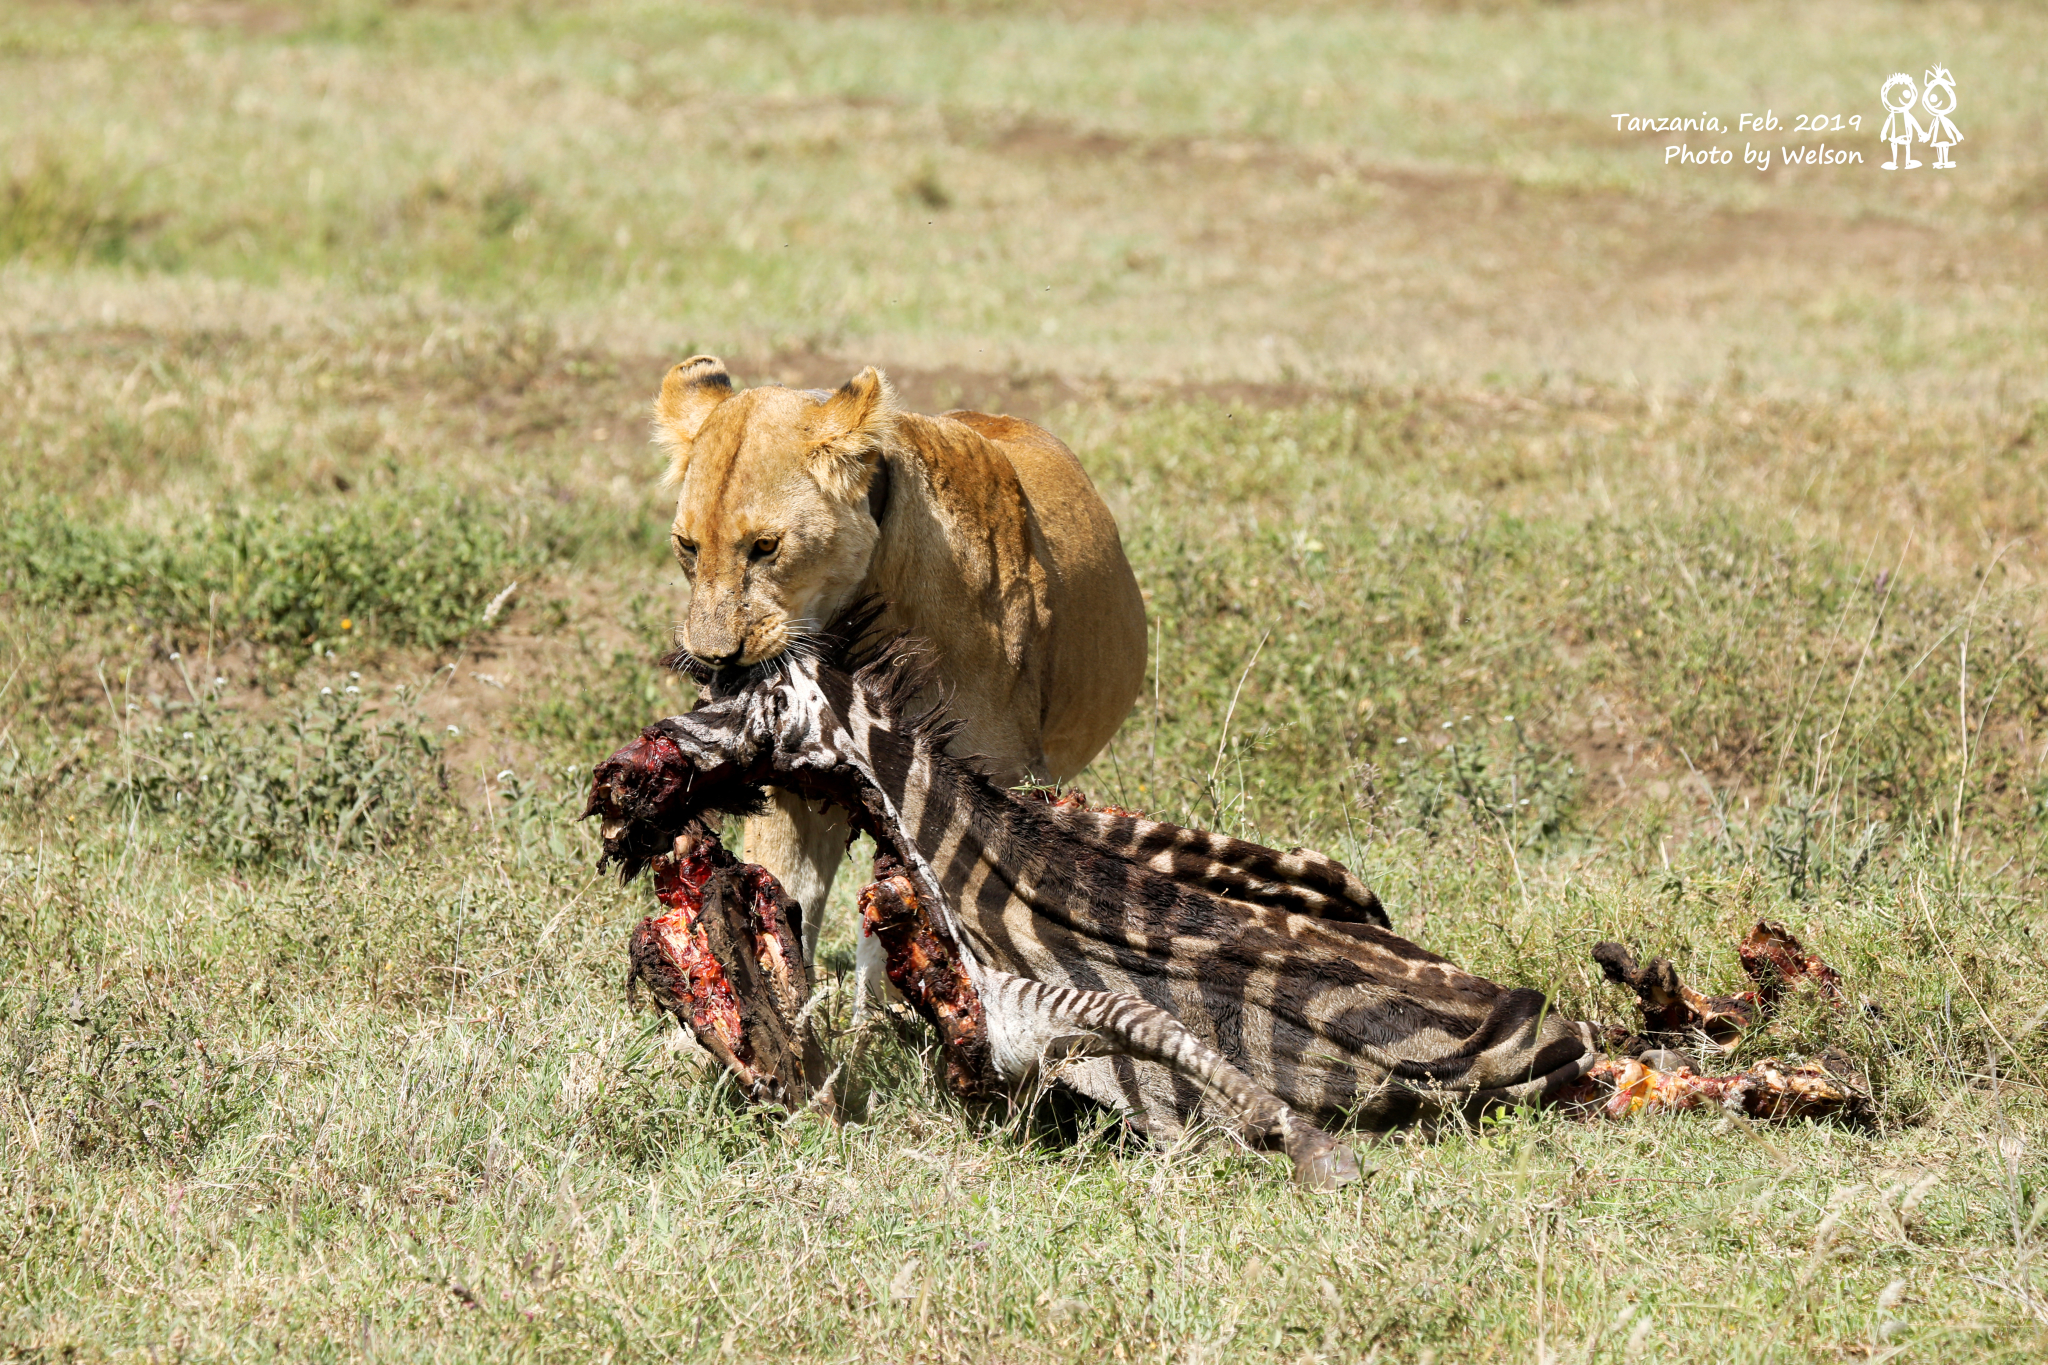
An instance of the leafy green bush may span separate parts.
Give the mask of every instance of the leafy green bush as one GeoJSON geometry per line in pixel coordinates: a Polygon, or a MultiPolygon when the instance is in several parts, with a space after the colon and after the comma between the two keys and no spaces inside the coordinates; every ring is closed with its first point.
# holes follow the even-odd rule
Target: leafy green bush
{"type": "Polygon", "coordinates": [[[483,626],[482,613],[491,598],[519,575],[524,557],[509,519],[458,497],[421,498],[393,496],[308,508],[220,509],[189,525],[153,533],[95,524],[54,499],[43,499],[0,528],[0,583],[31,605],[132,613],[153,628],[219,629],[231,636],[298,649],[357,637],[438,648],[458,642],[483,626]]]}
{"type": "Polygon", "coordinates": [[[417,827],[445,790],[440,739],[422,729],[407,690],[395,690],[396,714],[387,718],[363,703],[359,686],[352,682],[337,691],[327,686],[278,720],[249,719],[225,707],[208,691],[196,701],[167,707],[158,722],[130,729],[123,746],[123,772],[103,779],[103,797],[119,809],[134,808],[168,822],[195,852],[236,866],[320,861],[345,850],[383,847],[417,827]]]}

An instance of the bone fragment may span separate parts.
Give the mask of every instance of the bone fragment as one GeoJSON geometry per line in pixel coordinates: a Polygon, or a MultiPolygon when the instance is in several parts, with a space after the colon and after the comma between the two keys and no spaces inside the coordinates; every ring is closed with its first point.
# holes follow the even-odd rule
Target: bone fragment
{"type": "Polygon", "coordinates": [[[1844,1057],[1825,1053],[1821,1059],[1805,1061],[1767,1059],[1742,1072],[1717,1076],[1698,1075],[1683,1063],[1674,1070],[1659,1070],[1638,1059],[1604,1059],[1582,1078],[1564,1100],[1566,1104],[1596,1108],[1603,1117],[1618,1118],[1640,1113],[1677,1112],[1715,1108],[1761,1120],[1837,1117],[1854,1122],[1869,1122],[1875,1115],[1863,1084],[1844,1057]]]}
{"type": "Polygon", "coordinates": [[[1634,1054],[1651,1047],[1681,1045],[1702,1040],[1725,1049],[1732,1047],[1743,1033],[1766,1022],[1787,988],[1810,987],[1834,1004],[1842,1003],[1839,975],[1817,955],[1809,953],[1783,925],[1759,920],[1738,946],[1738,956],[1755,989],[1735,995],[1709,996],[1686,985],[1668,959],[1653,959],[1640,967],[1625,945],[1610,941],[1596,944],[1591,954],[1609,981],[1635,992],[1642,1014],[1642,1033],[1625,1041],[1621,1050],[1634,1054]]]}

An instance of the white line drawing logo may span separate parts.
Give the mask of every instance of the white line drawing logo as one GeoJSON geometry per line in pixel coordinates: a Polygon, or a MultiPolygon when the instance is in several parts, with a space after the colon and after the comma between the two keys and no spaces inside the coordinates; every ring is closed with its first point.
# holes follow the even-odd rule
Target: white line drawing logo
{"type": "Polygon", "coordinates": [[[1957,101],[1953,76],[1945,67],[1938,65],[1925,72],[1920,104],[1930,117],[1923,140],[1933,143],[1937,151],[1937,158],[1933,164],[1934,169],[1954,168],[1955,163],[1949,157],[1949,147],[1965,139],[1948,116],[1956,107],[1957,101]]]}
{"type": "Polygon", "coordinates": [[[1928,130],[1922,127],[1911,112],[1919,97],[1912,76],[1900,71],[1888,77],[1881,88],[1881,100],[1889,112],[1881,132],[1881,139],[1892,145],[1892,159],[1881,166],[1886,170],[1919,168],[1923,163],[1911,158],[1912,143],[1916,138],[1923,142],[1928,141],[1928,130]]]}

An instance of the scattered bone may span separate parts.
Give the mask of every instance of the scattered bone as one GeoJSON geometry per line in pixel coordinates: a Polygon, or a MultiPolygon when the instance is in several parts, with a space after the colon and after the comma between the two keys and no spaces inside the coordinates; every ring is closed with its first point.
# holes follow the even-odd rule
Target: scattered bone
{"type": "Polygon", "coordinates": [[[1707,1076],[1694,1073],[1690,1063],[1664,1045],[1692,1042],[1730,1051],[1747,1031],[1765,1025],[1787,989],[1806,983],[1835,1005],[1842,1002],[1839,975],[1781,925],[1760,920],[1738,945],[1738,957],[1756,989],[1734,996],[1706,996],[1685,985],[1669,960],[1655,959],[1639,967],[1623,944],[1597,943],[1592,954],[1608,979],[1635,992],[1643,1015],[1642,1031],[1620,1045],[1626,1057],[1602,1061],[1580,1081],[1566,1102],[1597,1107],[1607,1116],[1717,1108],[1765,1120],[1830,1117],[1865,1123],[1876,1117],[1867,1084],[1844,1055],[1831,1051],[1811,1061],[1767,1059],[1736,1075],[1707,1076]]]}
{"type": "Polygon", "coordinates": [[[1700,1035],[1716,1045],[1729,1046],[1756,1020],[1754,995],[1709,997],[1684,984],[1670,961],[1659,958],[1639,967],[1631,954],[1622,944],[1602,941],[1593,948],[1592,955],[1609,981],[1635,992],[1643,1017],[1641,1034],[1621,1044],[1622,1051],[1633,1052],[1664,1044],[1693,1042],[1700,1035]]]}
{"type": "Polygon", "coordinates": [[[1840,976],[1817,955],[1809,953],[1783,925],[1759,920],[1738,946],[1738,957],[1756,989],[1731,996],[1708,996],[1685,985],[1668,959],[1654,959],[1640,967],[1624,944],[1609,941],[1596,944],[1591,953],[1608,980],[1635,992],[1643,1015],[1642,1033],[1620,1043],[1621,1050],[1635,1055],[1647,1048],[1705,1040],[1724,1049],[1732,1047],[1742,1034],[1766,1021],[1787,988],[1808,984],[1832,1003],[1841,1004],[1840,976]]]}
{"type": "Polygon", "coordinates": [[[1563,1100],[1569,1105],[1596,1106],[1606,1118],[1619,1118],[1638,1113],[1676,1112],[1715,1108],[1761,1120],[1837,1117],[1854,1122],[1869,1122],[1875,1115],[1863,1084],[1846,1059],[1831,1053],[1811,1061],[1763,1060],[1743,1073],[1703,1077],[1682,1063],[1674,1070],[1660,1070],[1639,1059],[1607,1059],[1596,1065],[1563,1100]]]}
{"type": "Polygon", "coordinates": [[[1766,1011],[1775,1006],[1784,989],[1808,983],[1832,1003],[1842,1003],[1839,974],[1816,954],[1810,954],[1782,925],[1760,920],[1738,946],[1738,954],[1745,972],[1756,985],[1756,998],[1766,1011]]]}

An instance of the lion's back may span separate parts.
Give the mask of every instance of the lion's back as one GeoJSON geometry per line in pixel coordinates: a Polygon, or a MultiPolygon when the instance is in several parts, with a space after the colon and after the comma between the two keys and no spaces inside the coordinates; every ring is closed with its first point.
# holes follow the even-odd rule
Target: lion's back
{"type": "MultiPolygon", "coordinates": [[[[1023,494],[1025,527],[984,529],[997,534],[1015,529],[1031,543],[1044,605],[1044,680],[1042,684],[1042,750],[1055,780],[1077,774],[1116,734],[1145,680],[1145,604],[1111,512],[1075,454],[1055,435],[1019,417],[959,409],[931,418],[938,435],[954,423],[982,440],[939,440],[930,457],[976,464],[989,448],[1007,462],[1023,494]]],[[[999,499],[974,499],[991,516],[1004,516],[999,499]]]]}

